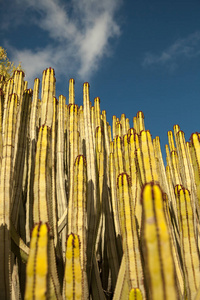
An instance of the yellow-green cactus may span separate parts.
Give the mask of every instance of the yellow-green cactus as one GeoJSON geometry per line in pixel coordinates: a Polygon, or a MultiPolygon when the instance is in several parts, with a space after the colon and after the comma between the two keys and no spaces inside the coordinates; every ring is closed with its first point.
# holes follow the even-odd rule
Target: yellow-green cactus
{"type": "Polygon", "coordinates": [[[143,215],[142,226],[142,236],[143,254],[146,274],[147,278],[149,294],[150,299],[178,299],[176,283],[175,278],[175,272],[170,239],[169,232],[163,207],[163,199],[162,192],[159,186],[153,183],[149,183],[144,186],[142,194],[142,211],[143,215]]]}
{"type": "Polygon", "coordinates": [[[78,235],[72,233],[67,237],[66,252],[65,274],[64,277],[64,291],[65,299],[70,299],[68,300],[77,299],[83,299],[84,291],[83,293],[85,283],[83,280],[83,276],[81,266],[80,251],[80,247],[81,247],[78,235]]]}
{"type": "Polygon", "coordinates": [[[133,119],[133,125],[122,111],[121,117],[113,116],[111,126],[106,118],[106,111],[100,109],[100,98],[96,97],[93,104],[90,99],[88,82],[83,84],[83,104],[79,107],[75,102],[75,79],[69,79],[69,93],[68,104],[65,96],[59,96],[59,102],[55,97],[55,74],[53,68],[48,68],[43,73],[41,88],[41,100],[39,99],[40,79],[35,79],[33,92],[28,88],[22,71],[16,71],[11,79],[6,82],[0,77],[0,244],[0,269],[2,276],[0,282],[0,294],[2,299],[100,299],[128,300],[133,299],[199,299],[200,269],[199,260],[200,242],[200,174],[200,133],[192,133],[190,142],[186,142],[183,132],[177,124],[168,133],[168,145],[166,145],[166,168],[164,165],[159,136],[152,140],[150,131],[145,129],[144,114],[140,110],[133,119]]]}
{"type": "Polygon", "coordinates": [[[35,226],[33,230],[32,235],[30,246],[29,258],[28,259],[26,271],[26,285],[25,298],[26,300],[31,299],[36,299],[40,300],[45,299],[49,299],[49,263],[48,250],[49,236],[48,227],[45,223],[43,224],[39,224],[35,226]]]}

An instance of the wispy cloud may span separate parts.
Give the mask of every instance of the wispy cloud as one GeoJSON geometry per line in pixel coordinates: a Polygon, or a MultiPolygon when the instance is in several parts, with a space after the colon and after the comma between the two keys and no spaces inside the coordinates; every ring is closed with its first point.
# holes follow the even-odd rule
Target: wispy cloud
{"type": "Polygon", "coordinates": [[[44,31],[49,36],[49,42],[42,48],[37,42],[37,37],[31,36],[36,39],[35,49],[26,48],[21,49],[12,46],[12,41],[8,40],[7,47],[12,55],[12,59],[17,62],[22,61],[23,68],[27,71],[27,79],[31,81],[43,71],[41,69],[51,66],[55,68],[57,76],[72,72],[78,74],[82,80],[88,80],[92,73],[98,69],[102,58],[109,53],[110,39],[118,37],[120,33],[120,27],[116,20],[116,12],[119,8],[121,4],[121,0],[74,0],[68,1],[66,5],[63,0],[14,0],[17,7],[22,9],[24,14],[28,11],[32,11],[30,22],[44,31]]]}
{"type": "Polygon", "coordinates": [[[181,58],[187,59],[196,58],[194,57],[200,56],[200,32],[198,31],[182,39],[179,39],[174,43],[166,49],[164,50],[159,54],[154,54],[149,52],[145,54],[145,56],[142,65],[146,67],[148,66],[155,65],[165,65],[171,70],[175,68],[181,58]]]}

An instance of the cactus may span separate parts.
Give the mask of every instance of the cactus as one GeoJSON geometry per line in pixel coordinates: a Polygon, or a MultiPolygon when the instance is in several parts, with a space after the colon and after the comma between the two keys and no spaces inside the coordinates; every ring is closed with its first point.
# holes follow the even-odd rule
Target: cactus
{"type": "Polygon", "coordinates": [[[112,129],[106,118],[106,111],[100,109],[100,98],[96,97],[93,105],[90,99],[88,82],[83,84],[83,106],[78,106],[75,102],[75,79],[69,79],[69,93],[68,104],[64,95],[60,95],[58,101],[55,96],[55,74],[53,68],[44,70],[41,87],[41,101],[39,97],[39,79],[35,79],[33,92],[28,90],[23,71],[16,71],[11,79],[6,82],[0,77],[0,245],[0,270],[2,275],[0,282],[0,294],[2,299],[112,299],[116,300],[147,299],[200,299],[200,289],[200,174],[200,134],[196,132],[191,135],[190,142],[186,142],[183,132],[177,124],[168,133],[168,145],[166,145],[166,166],[164,165],[159,136],[152,139],[149,129],[145,130],[144,115],[140,110],[134,117],[132,126],[123,112],[120,117],[112,116],[112,129]]]}

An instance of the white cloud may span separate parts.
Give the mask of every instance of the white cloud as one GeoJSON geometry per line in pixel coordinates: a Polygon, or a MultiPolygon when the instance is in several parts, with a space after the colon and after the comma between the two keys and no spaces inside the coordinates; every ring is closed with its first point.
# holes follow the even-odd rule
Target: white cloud
{"type": "Polygon", "coordinates": [[[200,32],[198,31],[183,39],[179,39],[169,47],[168,48],[164,50],[159,54],[146,53],[143,62],[143,66],[148,66],[157,64],[164,65],[168,66],[172,70],[177,63],[178,59],[183,58],[194,58],[198,56],[200,56],[200,32]]]}
{"type": "Polygon", "coordinates": [[[50,38],[51,42],[42,48],[36,44],[37,48],[33,49],[26,48],[22,50],[14,48],[9,40],[7,47],[12,54],[12,59],[17,62],[22,60],[22,66],[26,71],[28,80],[32,80],[42,72],[41,68],[53,67],[56,71],[56,75],[63,75],[71,71],[79,74],[82,80],[87,80],[94,71],[98,69],[101,58],[107,54],[110,46],[110,39],[119,36],[120,32],[120,27],[117,23],[115,16],[115,12],[119,9],[122,0],[71,0],[67,4],[63,4],[62,0],[15,0],[16,6],[23,8],[24,13],[29,10],[33,12],[30,21],[47,33],[50,38]]]}

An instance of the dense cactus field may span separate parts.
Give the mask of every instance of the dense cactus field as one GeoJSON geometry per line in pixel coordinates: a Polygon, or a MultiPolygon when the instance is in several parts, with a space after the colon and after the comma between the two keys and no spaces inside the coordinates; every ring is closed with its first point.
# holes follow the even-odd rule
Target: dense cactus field
{"type": "Polygon", "coordinates": [[[185,141],[184,134],[177,125],[168,134],[169,145],[166,145],[166,168],[163,161],[159,137],[152,139],[150,132],[145,129],[144,116],[140,110],[131,121],[123,114],[118,118],[114,115],[111,126],[106,119],[106,111],[100,109],[100,99],[96,97],[93,104],[89,98],[89,83],[83,83],[83,106],[75,105],[74,80],[69,80],[69,97],[61,96],[55,98],[55,77],[54,70],[50,68],[44,71],[41,85],[39,79],[35,79],[33,91],[28,88],[22,71],[15,71],[13,77],[6,82],[0,76],[0,274],[0,299],[97,299],[131,300],[148,299],[153,300],[200,299],[200,266],[199,262],[200,208],[200,133],[192,133],[189,143],[185,141]]]}

